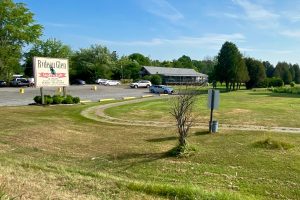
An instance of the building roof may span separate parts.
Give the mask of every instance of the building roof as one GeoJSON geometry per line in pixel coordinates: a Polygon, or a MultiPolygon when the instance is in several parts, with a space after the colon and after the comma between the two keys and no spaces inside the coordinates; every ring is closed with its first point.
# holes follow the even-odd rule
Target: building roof
{"type": "Polygon", "coordinates": [[[166,76],[187,76],[204,77],[208,77],[206,76],[208,75],[197,72],[193,69],[183,68],[179,68],[161,67],[147,66],[143,66],[143,68],[149,72],[149,74],[155,75],[153,74],[158,74],[166,76]]]}

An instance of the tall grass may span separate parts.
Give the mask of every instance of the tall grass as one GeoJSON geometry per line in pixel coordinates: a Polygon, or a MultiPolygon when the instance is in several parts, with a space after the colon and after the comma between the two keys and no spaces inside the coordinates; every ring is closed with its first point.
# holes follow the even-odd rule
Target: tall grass
{"type": "Polygon", "coordinates": [[[274,88],[271,88],[270,90],[275,93],[283,93],[296,94],[300,94],[300,87],[278,87],[274,88]]]}

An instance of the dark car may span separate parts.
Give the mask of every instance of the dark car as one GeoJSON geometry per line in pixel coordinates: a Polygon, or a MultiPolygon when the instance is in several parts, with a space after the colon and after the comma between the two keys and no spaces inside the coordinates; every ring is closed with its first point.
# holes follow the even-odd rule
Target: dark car
{"type": "Polygon", "coordinates": [[[21,86],[25,86],[29,87],[30,85],[29,81],[25,78],[14,78],[10,83],[11,86],[19,87],[21,86]]]}
{"type": "Polygon", "coordinates": [[[0,87],[6,87],[7,85],[7,83],[5,81],[1,80],[0,81],[0,87]]]}
{"type": "Polygon", "coordinates": [[[87,83],[83,80],[79,79],[76,79],[70,82],[72,83],[70,84],[75,85],[84,85],[87,83]]]}

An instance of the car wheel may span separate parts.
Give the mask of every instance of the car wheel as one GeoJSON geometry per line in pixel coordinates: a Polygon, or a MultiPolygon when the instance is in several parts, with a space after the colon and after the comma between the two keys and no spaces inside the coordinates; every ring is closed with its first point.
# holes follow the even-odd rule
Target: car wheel
{"type": "Polygon", "coordinates": [[[145,86],[148,88],[151,86],[149,85],[145,86]]]}
{"type": "Polygon", "coordinates": [[[137,84],[136,86],[135,84],[134,88],[138,88],[137,84]]]}
{"type": "Polygon", "coordinates": [[[166,90],[165,89],[164,94],[168,94],[168,91],[166,90]]]}

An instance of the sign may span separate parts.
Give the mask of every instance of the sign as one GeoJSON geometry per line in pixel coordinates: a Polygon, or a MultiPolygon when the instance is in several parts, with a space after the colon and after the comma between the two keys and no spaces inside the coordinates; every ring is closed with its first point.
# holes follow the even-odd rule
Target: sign
{"type": "Polygon", "coordinates": [[[215,90],[209,89],[208,92],[208,100],[207,104],[209,109],[218,109],[219,107],[219,92],[220,94],[219,90],[215,90]],[[213,98],[213,94],[214,92],[214,96],[213,98]]]}
{"type": "Polygon", "coordinates": [[[33,60],[33,66],[35,82],[35,87],[60,87],[69,86],[69,68],[68,59],[54,58],[38,57],[34,57],[33,60]]]}

